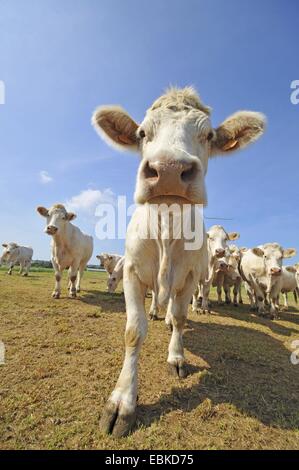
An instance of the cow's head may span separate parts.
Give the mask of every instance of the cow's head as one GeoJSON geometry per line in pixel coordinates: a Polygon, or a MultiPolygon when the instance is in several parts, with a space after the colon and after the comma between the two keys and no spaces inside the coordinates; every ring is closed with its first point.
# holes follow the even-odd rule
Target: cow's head
{"type": "Polygon", "coordinates": [[[116,288],[119,281],[119,277],[115,271],[113,271],[111,275],[108,277],[107,284],[107,289],[110,294],[114,293],[116,288]]]}
{"type": "Polygon", "coordinates": [[[210,257],[215,258],[223,258],[226,254],[226,250],[228,241],[236,240],[239,238],[239,234],[236,232],[227,233],[223,227],[219,225],[214,225],[208,230],[207,235],[208,249],[210,257]]]}
{"type": "Polygon", "coordinates": [[[297,286],[299,290],[299,263],[296,263],[294,266],[296,270],[295,277],[296,275],[297,286]]]}
{"type": "Polygon", "coordinates": [[[37,211],[39,214],[47,219],[46,226],[44,231],[49,235],[56,235],[64,231],[66,224],[75,219],[76,215],[71,212],[67,212],[65,208],[62,204],[55,204],[49,209],[41,206],[37,207],[37,211]]]}
{"type": "Polygon", "coordinates": [[[106,269],[112,264],[115,259],[115,255],[113,255],[106,253],[101,253],[100,255],[96,255],[96,258],[99,259],[100,263],[100,266],[105,268],[106,269]]]}
{"type": "Polygon", "coordinates": [[[95,111],[92,117],[92,123],[98,133],[110,144],[120,149],[138,151],[142,156],[138,172],[135,196],[136,203],[156,202],[166,196],[173,196],[181,198],[190,203],[206,204],[205,176],[207,169],[209,157],[219,154],[228,155],[239,149],[243,148],[260,137],[264,131],[265,125],[265,117],[259,113],[247,111],[240,111],[227,118],[216,130],[212,127],[210,119],[210,108],[204,105],[192,87],[181,89],[172,88],[154,102],[148,110],[142,123],[138,124],[120,106],[102,106],[95,111]]]}
{"type": "Polygon", "coordinates": [[[227,255],[228,271],[231,275],[233,279],[239,278],[238,267],[241,257],[241,254],[239,248],[235,245],[230,245],[227,250],[227,255]]]}
{"type": "Polygon", "coordinates": [[[1,258],[1,263],[4,262],[9,262],[9,261],[13,256],[16,252],[19,247],[20,246],[16,243],[12,242],[8,243],[4,243],[2,244],[3,250],[1,258]]]}
{"type": "Polygon", "coordinates": [[[252,249],[253,253],[257,256],[263,258],[266,271],[268,276],[280,276],[282,271],[282,266],[283,258],[290,258],[296,255],[296,249],[292,248],[284,249],[277,243],[268,243],[252,249]]]}

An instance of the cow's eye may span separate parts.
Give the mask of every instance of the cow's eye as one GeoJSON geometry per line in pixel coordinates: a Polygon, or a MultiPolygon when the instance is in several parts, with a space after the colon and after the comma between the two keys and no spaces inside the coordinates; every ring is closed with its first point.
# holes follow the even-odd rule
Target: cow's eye
{"type": "Polygon", "coordinates": [[[142,139],[146,136],[144,135],[146,135],[144,130],[142,128],[139,132],[139,138],[142,139]]]}
{"type": "Polygon", "coordinates": [[[211,141],[214,135],[213,131],[210,131],[207,136],[207,140],[210,141],[211,141]]]}

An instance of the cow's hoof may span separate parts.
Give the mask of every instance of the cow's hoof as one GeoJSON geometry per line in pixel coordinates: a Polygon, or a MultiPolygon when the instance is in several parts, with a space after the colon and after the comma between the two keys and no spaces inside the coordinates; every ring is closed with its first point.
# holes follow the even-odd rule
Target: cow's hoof
{"type": "Polygon", "coordinates": [[[238,303],[236,302],[235,301],[233,305],[235,306],[233,307],[238,307],[238,303]]]}
{"type": "Polygon", "coordinates": [[[223,301],[219,302],[217,302],[218,306],[224,306],[225,305],[223,301]]]}
{"type": "Polygon", "coordinates": [[[52,297],[55,299],[59,299],[60,297],[60,293],[55,291],[52,293],[52,297]]]}
{"type": "Polygon", "coordinates": [[[28,273],[26,273],[22,274],[23,277],[27,277],[28,275],[28,273]]]}
{"type": "Polygon", "coordinates": [[[70,291],[69,294],[69,298],[74,298],[72,299],[76,298],[76,291],[70,291]]]}
{"type": "Polygon", "coordinates": [[[172,364],[168,363],[168,369],[170,374],[177,377],[182,378],[186,378],[188,374],[188,372],[187,367],[185,363],[180,363],[179,360],[176,364],[172,364]]]}
{"type": "Polygon", "coordinates": [[[111,434],[116,437],[124,437],[128,435],[133,430],[136,420],[136,410],[132,413],[119,412],[119,405],[112,402],[108,401],[103,411],[100,421],[99,425],[102,432],[106,434],[111,434]]]}
{"type": "Polygon", "coordinates": [[[225,303],[227,304],[231,304],[231,301],[230,300],[226,300],[225,303]]]}
{"type": "Polygon", "coordinates": [[[239,301],[239,304],[243,304],[243,300],[241,298],[239,301]]]}
{"type": "Polygon", "coordinates": [[[78,293],[80,293],[81,289],[79,288],[77,288],[76,291],[78,293]]]}
{"type": "Polygon", "coordinates": [[[153,321],[158,320],[158,316],[155,314],[149,313],[149,319],[153,321]]]}

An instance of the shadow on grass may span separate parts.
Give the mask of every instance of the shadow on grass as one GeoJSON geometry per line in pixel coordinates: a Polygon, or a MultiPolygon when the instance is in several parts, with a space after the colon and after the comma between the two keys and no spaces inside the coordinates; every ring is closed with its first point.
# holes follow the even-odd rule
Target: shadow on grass
{"type": "Polygon", "coordinates": [[[125,301],[123,293],[116,293],[110,294],[110,293],[97,290],[87,290],[86,294],[82,292],[79,298],[79,300],[90,305],[99,306],[103,312],[125,312],[125,301]]]}
{"type": "Polygon", "coordinates": [[[290,352],[278,341],[259,331],[241,327],[210,324],[202,324],[189,320],[190,329],[184,333],[184,344],[186,349],[206,361],[210,366],[209,371],[199,377],[199,383],[189,388],[174,388],[171,393],[161,397],[159,401],[152,405],[142,405],[138,407],[138,418],[144,426],[149,426],[163,415],[174,410],[181,410],[189,412],[196,408],[207,398],[211,400],[213,405],[228,403],[234,405],[239,411],[247,416],[255,418],[263,424],[288,429],[297,429],[299,425],[299,366],[292,365],[290,361],[290,352]]]}
{"type": "MultiPolygon", "coordinates": [[[[214,303],[211,310],[220,316],[226,316],[242,321],[256,324],[265,326],[271,329],[274,333],[285,336],[289,336],[293,333],[298,333],[298,330],[280,324],[270,319],[265,317],[259,316],[254,312],[249,312],[249,305],[245,304],[236,307],[231,304],[225,305],[220,306],[214,303]]],[[[293,314],[289,312],[283,311],[279,312],[279,321],[287,321],[291,323],[299,324],[299,316],[297,316],[295,312],[295,308],[292,307],[293,314]]]]}

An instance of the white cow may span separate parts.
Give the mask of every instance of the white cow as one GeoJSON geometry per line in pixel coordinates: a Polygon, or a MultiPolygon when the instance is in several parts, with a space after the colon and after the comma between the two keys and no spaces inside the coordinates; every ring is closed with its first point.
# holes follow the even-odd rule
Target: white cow
{"type": "Polygon", "coordinates": [[[239,238],[239,234],[236,232],[227,233],[221,225],[213,225],[207,233],[208,261],[208,269],[206,281],[198,286],[197,293],[193,295],[193,300],[192,307],[193,311],[199,311],[201,308],[204,312],[208,307],[208,300],[211,286],[217,287],[218,303],[222,305],[222,289],[224,281],[224,276],[228,266],[226,256],[227,254],[228,242],[239,238]]]}
{"type": "Polygon", "coordinates": [[[9,268],[8,273],[10,276],[12,273],[13,267],[17,264],[21,265],[19,273],[24,276],[28,276],[29,270],[31,265],[33,253],[33,249],[30,247],[21,246],[13,242],[9,243],[3,243],[2,245],[4,249],[2,255],[0,259],[0,266],[3,264],[7,264],[9,268]]]}
{"type": "Polygon", "coordinates": [[[130,222],[127,233],[124,272],[124,287],[127,315],[125,339],[126,351],[123,367],[115,388],[109,399],[102,416],[101,427],[103,431],[118,436],[124,436],[131,430],[135,422],[137,390],[137,368],[139,352],[147,332],[147,319],[144,303],[147,286],[158,293],[158,306],[167,305],[168,313],[172,319],[173,330],[169,346],[168,363],[171,371],[180,377],[186,377],[186,370],[183,345],[183,331],[189,303],[198,281],[205,279],[207,267],[207,247],[205,233],[200,234],[203,240],[201,245],[195,249],[186,248],[188,237],[177,238],[172,231],[167,238],[162,226],[165,214],[165,206],[169,208],[174,204],[181,210],[183,205],[190,207],[184,222],[188,223],[197,214],[195,204],[206,204],[205,176],[209,157],[216,154],[230,155],[233,151],[245,147],[260,137],[264,131],[265,120],[262,114],[244,111],[237,113],[227,119],[217,129],[213,129],[210,119],[210,109],[205,106],[192,88],[178,89],[173,88],[154,102],[146,114],[144,121],[139,125],[119,106],[105,106],[96,110],[92,119],[92,123],[101,136],[118,148],[138,151],[141,155],[135,193],[135,202],[139,204],[130,222]],[[156,237],[140,237],[140,230],[154,225],[156,237]],[[156,215],[162,225],[153,224],[151,213],[152,206],[157,208],[156,215]]]}
{"type": "Polygon", "coordinates": [[[250,249],[249,249],[242,254],[240,265],[240,273],[245,281],[247,282],[254,293],[254,298],[257,308],[259,314],[265,315],[264,303],[269,300],[270,304],[270,312],[276,319],[279,308],[277,299],[281,288],[281,282],[282,262],[283,258],[290,258],[296,255],[296,250],[292,248],[284,249],[277,243],[269,243],[250,249]]]}
{"type": "Polygon", "coordinates": [[[281,293],[283,294],[284,300],[284,305],[287,309],[288,307],[288,294],[289,292],[293,292],[294,298],[296,303],[297,303],[297,299],[298,289],[297,284],[296,273],[297,271],[295,266],[284,266],[282,267],[281,278],[281,293]]]}
{"type": "Polygon", "coordinates": [[[107,288],[109,293],[114,293],[119,283],[123,278],[123,270],[124,266],[125,258],[123,255],[118,261],[115,266],[112,272],[109,276],[107,282],[107,288]]]}
{"type": "Polygon", "coordinates": [[[117,254],[101,253],[101,254],[96,256],[96,258],[100,260],[100,266],[104,268],[107,272],[110,276],[111,275],[117,264],[123,257],[123,256],[117,254]]]}
{"type": "Polygon", "coordinates": [[[226,258],[228,267],[224,275],[223,287],[225,294],[225,302],[230,305],[231,301],[231,288],[233,288],[233,304],[238,307],[238,303],[243,304],[242,294],[241,290],[242,284],[242,280],[239,271],[238,266],[241,258],[241,254],[239,248],[235,245],[229,245],[226,258]]]}
{"type": "Polygon", "coordinates": [[[51,246],[52,252],[52,264],[55,271],[55,287],[52,296],[56,299],[60,297],[61,291],[61,280],[63,269],[69,269],[69,297],[76,297],[76,293],[80,291],[80,283],[86,266],[92,255],[93,249],[93,237],[82,233],[80,229],[70,222],[76,218],[75,213],[67,212],[64,206],[60,204],[56,204],[49,209],[39,206],[37,209],[38,213],[47,219],[45,233],[52,236],[51,246]]]}

